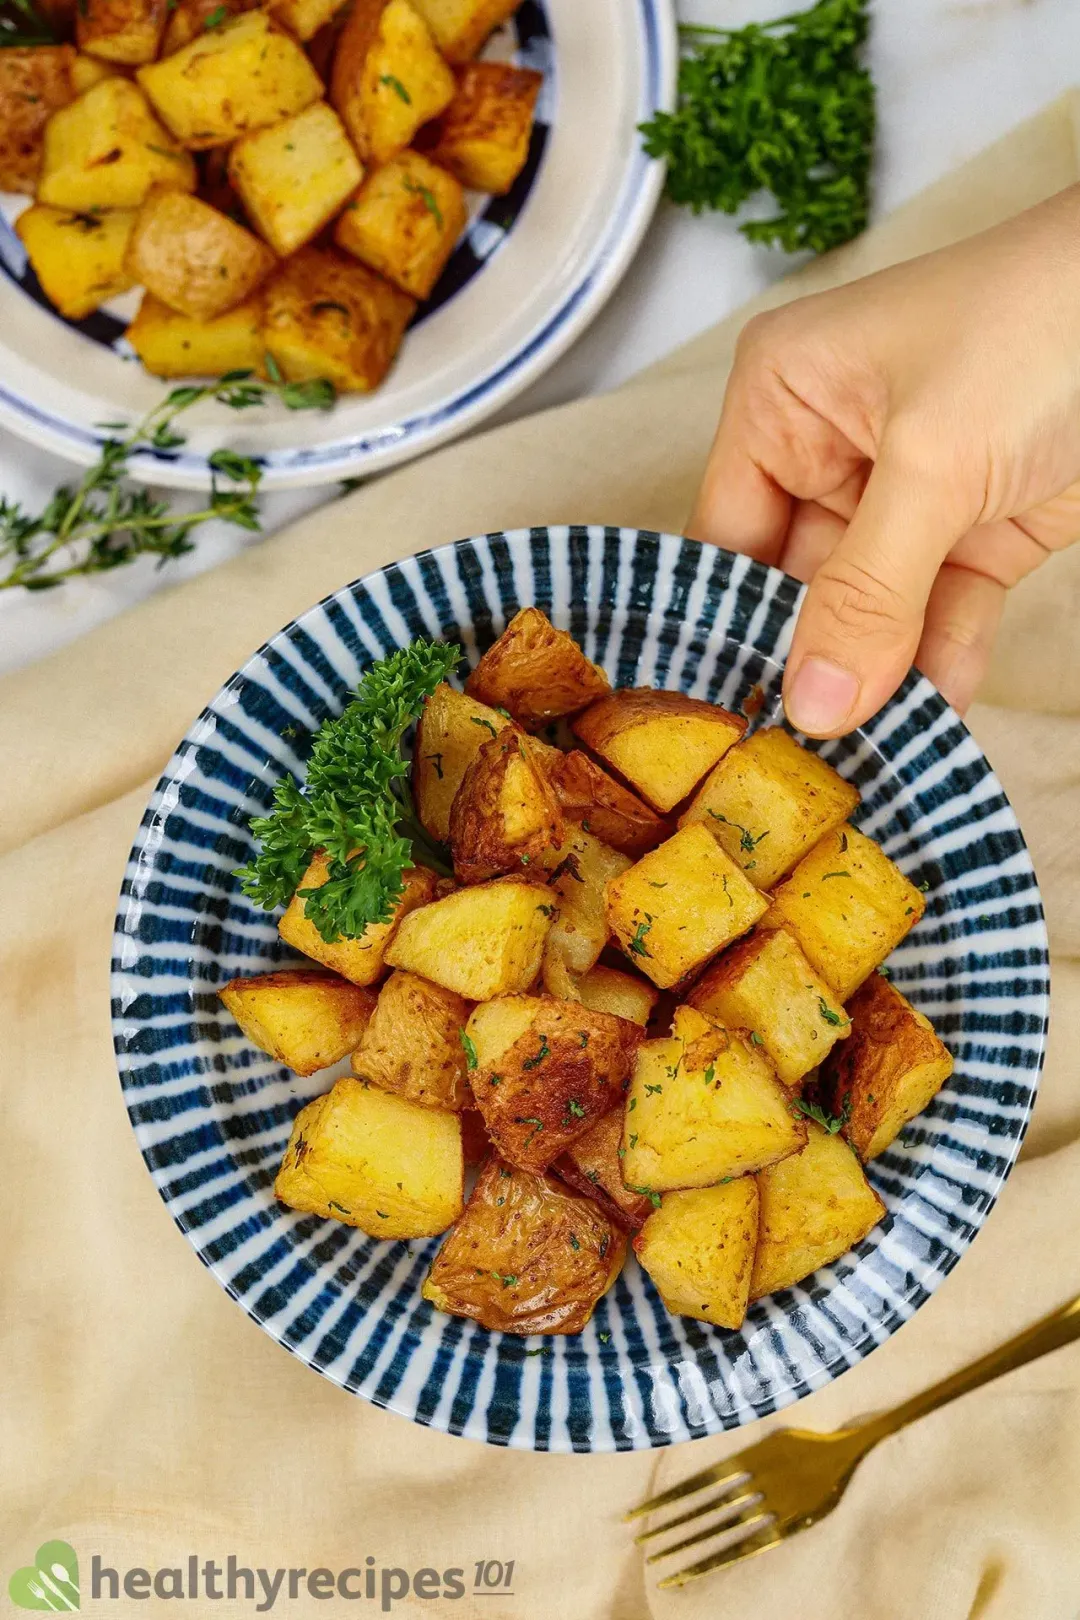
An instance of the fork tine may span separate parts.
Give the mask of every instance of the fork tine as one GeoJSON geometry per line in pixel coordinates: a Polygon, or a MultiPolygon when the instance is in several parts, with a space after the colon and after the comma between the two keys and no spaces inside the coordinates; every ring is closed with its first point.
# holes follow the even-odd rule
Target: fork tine
{"type": "Polygon", "coordinates": [[[736,1529],[748,1521],[740,1516],[750,1508],[757,1508],[764,1500],[760,1491],[747,1490],[727,1504],[718,1519],[713,1519],[708,1526],[648,1556],[645,1561],[651,1564],[713,1537],[722,1531],[736,1529]]]}
{"type": "MultiPolygon", "coordinates": [[[[732,1481],[704,1503],[694,1506],[687,1511],[661,1524],[640,1532],[634,1538],[635,1544],[642,1544],[651,1539],[714,1510],[730,1505],[732,1499],[729,1492],[740,1489],[751,1479],[745,1472],[734,1477],[732,1481]]],[[[733,1499],[737,1501],[745,1500],[744,1495],[733,1499]]]]}
{"type": "Polygon", "coordinates": [[[744,1522],[749,1532],[759,1525],[760,1529],[739,1539],[721,1550],[659,1581],[658,1588],[665,1589],[680,1587],[718,1568],[738,1562],[780,1545],[785,1536],[774,1526],[770,1513],[744,1522]]]}
{"type": "Polygon", "coordinates": [[[692,1475],[623,1514],[623,1522],[629,1522],[682,1499],[687,1496],[712,1485],[722,1485],[730,1488],[741,1481],[744,1476],[748,1477],[745,1468],[731,1465],[738,1462],[736,1458],[728,1458],[692,1475]]]}

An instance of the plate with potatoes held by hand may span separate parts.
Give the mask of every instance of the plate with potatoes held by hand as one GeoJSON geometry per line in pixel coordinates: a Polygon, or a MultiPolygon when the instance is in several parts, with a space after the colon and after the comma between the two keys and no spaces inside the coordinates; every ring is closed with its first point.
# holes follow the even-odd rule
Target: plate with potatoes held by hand
{"type": "Polygon", "coordinates": [[[784,719],[780,683],[803,587],[777,571],[687,539],[627,528],[552,526],[478,536],[392,565],[329,596],[255,653],[190,727],[154,793],[130,858],[113,941],[112,1025],[125,1101],[145,1162],[172,1215],[215,1278],[278,1343],[344,1389],[443,1431],[525,1449],[596,1451],[660,1446],[737,1426],[791,1404],[856,1364],[909,1318],[958,1261],[986,1218],[1019,1151],[1041,1071],[1047,1023],[1048,955],[1041,900],[1022,834],[995,774],[961,720],[917,672],[861,731],[823,743],[794,734],[784,719]]]}
{"type": "Polygon", "coordinates": [[[663,166],[643,153],[638,125],[672,102],[678,48],[670,0],[299,0],[22,0],[0,10],[0,424],[78,463],[93,463],[111,429],[145,420],[169,389],[243,375],[274,385],[261,407],[239,416],[212,398],[192,410],[188,435],[138,446],[129,462],[134,477],[171,487],[207,487],[220,451],[257,459],[265,488],[325,483],[386,468],[456,436],[497,410],[553,364],[601,308],[634,256],[660,193],[663,166]],[[290,391],[316,388],[325,409],[300,411],[290,391]]]}

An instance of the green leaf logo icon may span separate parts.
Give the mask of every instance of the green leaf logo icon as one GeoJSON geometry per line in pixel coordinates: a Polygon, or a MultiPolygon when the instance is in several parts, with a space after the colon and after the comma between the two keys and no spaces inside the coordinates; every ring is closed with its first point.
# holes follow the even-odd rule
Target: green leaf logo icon
{"type": "Polygon", "coordinates": [[[17,1570],[10,1579],[8,1587],[9,1595],[14,1604],[24,1609],[61,1613],[77,1611],[80,1607],[78,1560],[74,1549],[65,1541],[51,1540],[38,1547],[33,1564],[17,1570]]]}

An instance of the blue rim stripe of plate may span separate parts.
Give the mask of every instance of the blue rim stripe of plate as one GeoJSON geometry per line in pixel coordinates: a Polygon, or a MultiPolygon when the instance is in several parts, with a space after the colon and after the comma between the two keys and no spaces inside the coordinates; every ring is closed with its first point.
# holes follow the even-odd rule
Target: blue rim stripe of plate
{"type": "Polygon", "coordinates": [[[299,770],[317,724],[340,707],[365,664],[418,633],[460,638],[473,663],[520,605],[537,601],[623,684],[662,683],[737,706],[759,688],[761,725],[781,719],[780,679],[802,588],[775,570],[671,536],[600,526],[541,527],[478,537],[392,565],[330,596],[256,652],[189,729],[155,790],[130,857],[117,917],[113,970],[114,1035],[126,1105],[147,1165],[172,1215],[217,1279],[268,1333],[335,1383],[419,1422],[493,1443],[537,1450],[592,1451],[670,1445],[780,1410],[855,1364],[913,1314],[958,1260],[990,1210],[1022,1143],[1043,1060],[1049,989],[1047,937],[1034,871],[1006,796],[973,739],[930,684],[916,674],[860,734],[816,747],[864,794],[858,819],[915,881],[929,882],[927,915],[893,956],[897,985],[932,1017],[958,1059],[955,1077],[870,1170],[888,1216],[856,1249],[796,1287],[754,1304],[739,1334],[668,1315],[651,1283],[632,1260],[582,1335],[524,1342],[433,1311],[418,1289],[437,1242],[391,1244],[286,1210],[272,1199],[272,1180],[296,1110],[332,1076],[302,1081],[250,1046],[220,1006],[215,987],[229,977],[291,959],[269,917],[250,908],[230,875],[250,848],[246,824],[282,770],[299,770]]]}
{"type": "MultiPolygon", "coordinates": [[[[319,447],[303,447],[259,455],[265,473],[331,469],[340,464],[343,473],[356,470],[358,457],[425,440],[498,393],[542,351],[557,342],[582,305],[591,298],[606,275],[609,264],[627,234],[636,230],[650,175],[656,172],[655,161],[647,157],[638,141],[601,241],[594,248],[590,264],[553,314],[505,360],[445,404],[366,434],[319,447]]],[[[637,0],[637,13],[642,42],[644,75],[636,122],[643,122],[664,105],[674,70],[672,31],[665,23],[669,15],[668,0],[637,0]]],[[[77,426],[0,382],[0,403],[83,451],[100,448],[104,435],[77,426]]],[[[132,468],[146,475],[163,462],[189,472],[205,471],[205,457],[191,453],[145,449],[134,452],[129,459],[132,468]]]]}

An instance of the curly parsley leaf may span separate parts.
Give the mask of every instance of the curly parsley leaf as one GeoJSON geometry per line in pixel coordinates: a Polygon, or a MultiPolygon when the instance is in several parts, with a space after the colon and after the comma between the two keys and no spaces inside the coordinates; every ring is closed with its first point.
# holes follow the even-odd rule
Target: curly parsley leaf
{"type": "Polygon", "coordinates": [[[408,782],[409,766],[400,749],[405,732],[421,712],[425,700],[460,662],[461,648],[419,640],[373,665],[361,678],[355,697],[338,718],[324,722],[316,735],[303,786],[287,775],[275,784],[273,812],[251,820],[251,830],[261,846],[253,862],[238,872],[243,892],[265,910],[288,903],[295,892],[305,901],[305,914],[326,941],[359,937],[370,924],[387,921],[404,890],[403,873],[415,861],[417,845],[427,865],[447,870],[416,818],[408,782]],[[330,863],[327,881],[314,889],[297,889],[314,852],[321,849],[330,863]]]}
{"type": "Polygon", "coordinates": [[[875,85],[859,57],[869,29],[868,0],[819,0],[807,10],[733,30],[691,24],[681,29],[686,54],[681,61],[676,111],[659,113],[641,127],[647,154],[668,160],[667,194],[696,213],[713,208],[732,215],[751,198],[770,193],[778,206],[772,217],[745,222],[740,229],[751,241],[781,246],[786,252],[823,252],[856,236],[867,224],[875,123],[875,85]]]}

